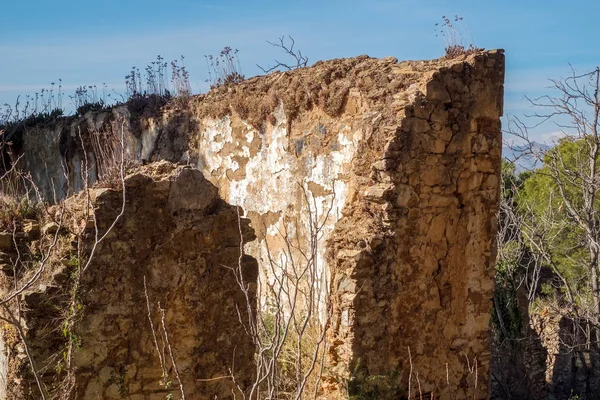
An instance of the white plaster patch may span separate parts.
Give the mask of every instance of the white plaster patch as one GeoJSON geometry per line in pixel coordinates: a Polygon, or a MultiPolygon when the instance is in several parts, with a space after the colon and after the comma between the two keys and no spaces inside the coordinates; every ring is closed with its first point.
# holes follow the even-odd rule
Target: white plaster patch
{"type": "Polygon", "coordinates": [[[148,129],[143,131],[141,137],[141,159],[145,160],[149,160],[151,156],[155,149],[159,133],[158,127],[154,119],[151,118],[147,120],[149,125],[148,129]]]}
{"type": "MultiPolygon", "coordinates": [[[[329,270],[326,264],[326,243],[339,219],[347,198],[348,184],[339,177],[348,175],[359,142],[363,137],[362,131],[353,131],[349,125],[343,125],[337,133],[338,148],[326,154],[315,155],[309,152],[298,158],[290,148],[287,129],[287,120],[281,104],[275,111],[276,123],[269,135],[262,135],[250,125],[243,123],[248,132],[244,135],[249,143],[260,138],[261,142],[260,150],[254,157],[250,157],[250,147],[234,142],[230,117],[204,121],[205,130],[200,135],[201,162],[198,166],[211,181],[220,188],[221,195],[227,202],[241,206],[246,214],[252,212],[263,214],[270,212],[282,212],[279,220],[265,230],[267,237],[275,238],[285,232],[295,237],[293,224],[284,224],[292,218],[300,216],[299,226],[306,232],[310,231],[308,210],[301,187],[307,188],[309,182],[314,182],[333,194],[314,195],[307,190],[312,214],[322,222],[327,214],[317,246],[316,265],[323,278],[316,284],[324,296],[329,287],[329,270]],[[222,175],[228,170],[237,171],[241,165],[232,159],[237,156],[248,158],[242,180],[230,180],[222,175]],[[227,143],[234,144],[234,150],[226,154],[222,153],[227,143]]],[[[271,269],[265,242],[258,240],[245,245],[245,250],[257,260],[264,279],[272,283],[275,278],[271,269]]],[[[285,263],[285,250],[280,248],[269,248],[271,257],[279,263],[285,263]]]]}

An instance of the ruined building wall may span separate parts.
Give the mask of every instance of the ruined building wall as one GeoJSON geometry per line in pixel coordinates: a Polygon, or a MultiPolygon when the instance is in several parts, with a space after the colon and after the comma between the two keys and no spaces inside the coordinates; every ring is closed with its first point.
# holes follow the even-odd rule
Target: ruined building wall
{"type": "Polygon", "coordinates": [[[503,62],[500,53],[476,59],[474,64],[458,64],[437,70],[420,89],[422,94],[404,109],[401,121],[386,141],[368,141],[360,151],[363,156],[352,170],[363,180],[355,200],[338,223],[329,244],[334,293],[336,310],[333,326],[333,357],[344,367],[364,369],[364,376],[399,374],[407,382],[410,368],[419,373],[422,393],[448,398],[487,397],[490,359],[489,324],[490,301],[493,291],[496,219],[500,165],[503,62]]]}
{"type": "MultiPolygon", "coordinates": [[[[94,220],[85,211],[86,195],[68,198],[64,210],[58,207],[51,212],[60,222],[59,243],[41,278],[23,294],[23,323],[27,328],[26,340],[49,398],[90,399],[129,399],[134,400],[180,398],[178,380],[171,363],[170,345],[186,395],[192,398],[230,398],[235,387],[227,377],[233,369],[238,382],[244,389],[252,378],[253,344],[242,328],[238,318],[245,318],[246,301],[230,268],[237,268],[240,257],[240,229],[248,242],[255,237],[245,218],[238,229],[238,210],[219,199],[216,188],[203,178],[201,171],[164,162],[146,167],[125,179],[126,199],[123,215],[105,239],[94,249],[95,238],[94,220]],[[70,303],[78,270],[81,272],[81,281],[74,305],[70,303]],[[86,255],[78,266],[78,242],[82,253],[94,254],[88,266],[86,255]],[[165,340],[160,307],[165,310],[164,323],[169,337],[165,340]],[[80,243],[74,235],[84,226],[80,243]],[[71,327],[66,322],[72,312],[75,321],[71,327]],[[161,369],[160,350],[166,369],[161,369]],[[148,318],[153,320],[154,334],[148,318]],[[68,354],[73,356],[70,366],[68,354]]],[[[4,375],[8,396],[1,399],[20,400],[41,398],[25,357],[23,341],[11,339],[10,331],[2,330],[2,343],[8,343],[8,370],[4,375]]],[[[123,198],[121,189],[102,189],[89,191],[101,238],[121,211],[123,198]]],[[[257,272],[256,261],[244,256],[242,266],[252,295],[257,272]]],[[[35,246],[35,235],[19,232],[18,241],[27,246],[35,246]]],[[[51,240],[55,231],[42,229],[41,239],[51,240]]]]}
{"type": "Polygon", "coordinates": [[[257,240],[246,242],[245,251],[257,260],[261,272],[268,263],[267,247],[275,257],[283,253],[282,231],[307,239],[308,212],[323,223],[317,246],[318,268],[325,272],[318,289],[334,303],[329,328],[328,390],[344,392],[348,382],[379,375],[394,376],[401,391],[408,388],[410,360],[419,376],[422,389],[444,396],[485,398],[488,388],[489,343],[487,329],[489,315],[494,255],[493,241],[500,161],[500,116],[502,112],[504,57],[500,50],[448,59],[400,62],[393,58],[376,60],[366,57],[319,62],[312,67],[255,78],[193,98],[188,106],[174,103],[152,114],[122,106],[26,132],[23,142],[24,163],[48,198],[64,196],[83,186],[80,175],[82,161],[87,159],[91,178],[99,171],[90,136],[99,131],[123,132],[130,158],[148,161],[165,159],[199,168],[226,203],[241,206],[256,232],[257,240]]]}

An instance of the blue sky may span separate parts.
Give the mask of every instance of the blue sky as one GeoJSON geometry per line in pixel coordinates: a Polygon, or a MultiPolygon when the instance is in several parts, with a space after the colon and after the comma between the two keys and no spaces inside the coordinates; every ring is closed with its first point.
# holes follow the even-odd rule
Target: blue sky
{"type": "MultiPolygon", "coordinates": [[[[600,34],[597,17],[600,13],[600,2],[589,0],[556,1],[552,0],[376,0],[370,1],[306,0],[302,1],[240,0],[171,0],[167,1],[107,0],[93,2],[77,0],[17,1],[1,0],[2,21],[0,30],[0,103],[13,103],[17,95],[32,94],[61,78],[67,91],[81,85],[106,84],[111,89],[124,93],[124,77],[134,64],[142,69],[159,54],[169,61],[184,54],[195,92],[205,91],[208,74],[204,54],[217,54],[225,45],[239,49],[242,71],[247,76],[260,74],[256,64],[267,65],[282,54],[265,42],[287,34],[292,35],[311,63],[318,60],[367,54],[375,57],[396,56],[399,60],[437,58],[443,54],[443,41],[435,35],[434,24],[441,21],[441,15],[462,15],[476,46],[488,48],[505,48],[507,60],[505,115],[522,115],[530,110],[523,95],[536,96],[548,92],[548,78],[560,78],[569,74],[569,63],[580,73],[600,65],[600,48],[595,40],[600,34]]],[[[534,131],[538,138],[543,139],[552,134],[551,126],[534,131]]]]}

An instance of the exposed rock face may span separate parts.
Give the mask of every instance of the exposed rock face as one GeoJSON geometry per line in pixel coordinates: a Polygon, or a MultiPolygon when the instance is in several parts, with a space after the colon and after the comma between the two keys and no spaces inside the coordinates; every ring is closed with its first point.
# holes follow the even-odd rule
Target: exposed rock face
{"type": "MultiPolygon", "coordinates": [[[[68,307],[68,292],[73,288],[67,261],[53,266],[53,276],[25,294],[25,322],[29,328],[27,339],[39,367],[46,367],[42,376],[49,390],[57,386],[67,366],[57,367],[68,348],[64,343],[67,336],[77,343],[73,353],[73,399],[162,399],[170,393],[179,397],[179,385],[173,371],[168,349],[164,353],[169,385],[159,385],[164,378],[150,324],[146,293],[150,304],[151,314],[160,349],[165,345],[158,302],[165,311],[165,323],[184,388],[191,398],[229,398],[234,387],[226,378],[232,366],[242,387],[252,376],[253,345],[239,323],[236,305],[244,312],[246,302],[229,267],[238,267],[240,236],[237,209],[218,199],[217,190],[198,170],[161,163],[147,167],[126,179],[126,201],[123,215],[115,227],[96,249],[92,261],[82,275],[77,305],[79,318],[71,330],[62,336],[63,326],[59,326],[68,307]]],[[[91,194],[101,235],[107,230],[121,210],[123,196],[120,190],[94,189],[91,194]]],[[[8,390],[15,389],[12,399],[40,399],[33,381],[24,367],[17,379],[25,379],[18,393],[17,380],[8,383],[8,390]]],[[[85,196],[68,199],[66,215],[81,216],[77,212],[85,203],[85,196]]],[[[256,279],[257,267],[253,259],[244,256],[243,265],[249,283],[256,279]]],[[[252,240],[254,235],[246,220],[241,221],[246,240],[252,240]]],[[[95,231],[89,228],[85,241],[89,254],[95,231]]]]}
{"type": "Polygon", "coordinates": [[[538,400],[551,398],[561,399],[575,398],[596,399],[600,398],[600,361],[597,351],[586,347],[585,332],[575,328],[575,324],[564,316],[566,312],[545,301],[539,301],[531,306],[526,299],[519,298],[519,303],[523,304],[521,318],[525,325],[518,340],[502,342],[494,341],[493,346],[494,357],[492,369],[494,376],[491,399],[520,398],[538,400]]]}
{"type": "Polygon", "coordinates": [[[353,166],[356,182],[360,184],[338,223],[329,243],[335,310],[333,325],[333,358],[345,368],[364,369],[363,376],[399,374],[406,383],[411,368],[419,374],[422,393],[447,398],[486,398],[490,358],[488,329],[495,255],[496,211],[500,165],[503,59],[500,53],[474,58],[474,63],[459,63],[436,71],[423,82],[418,96],[402,110],[398,125],[379,137],[363,143],[359,150],[360,158],[353,166]]]}
{"type": "MultiPolygon", "coordinates": [[[[246,244],[245,250],[256,259],[262,272],[270,257],[278,258],[283,251],[282,231],[304,240],[310,237],[309,213],[322,227],[316,243],[317,268],[325,272],[318,285],[324,299],[331,298],[327,391],[343,393],[347,385],[360,396],[361,382],[383,376],[391,382],[390,397],[417,393],[417,372],[422,392],[445,398],[487,398],[489,386],[489,314],[493,283],[495,216],[499,189],[504,56],[500,50],[450,59],[399,63],[393,58],[378,60],[362,57],[317,63],[314,67],[250,79],[238,85],[220,88],[193,100],[188,109],[166,108],[156,116],[141,119],[123,106],[24,136],[25,163],[50,199],[55,189],[59,198],[82,186],[78,173],[82,160],[88,160],[93,180],[100,155],[93,152],[90,137],[94,131],[111,131],[115,137],[123,133],[130,158],[149,160],[166,159],[198,167],[227,203],[241,206],[257,233],[257,240],[246,244]],[[37,136],[45,136],[45,173],[52,174],[52,180],[41,172],[37,136]],[[68,167],[69,182],[58,173],[61,159],[68,167]]],[[[320,311],[328,319],[324,303],[320,311]]],[[[134,240],[134,227],[127,231],[134,240]]]]}
{"type": "MultiPolygon", "coordinates": [[[[600,399],[600,357],[596,349],[580,345],[585,342],[584,333],[574,327],[573,322],[563,316],[558,312],[549,307],[542,307],[533,315],[532,322],[533,328],[538,335],[543,346],[547,351],[545,375],[546,391],[557,398],[568,398],[576,394],[586,399],[600,399]]],[[[534,371],[528,370],[529,375],[534,371]]]]}
{"type": "Polygon", "coordinates": [[[491,399],[517,398],[522,399],[547,399],[549,394],[548,387],[546,383],[546,360],[548,356],[548,351],[543,344],[536,329],[529,325],[530,318],[530,305],[528,297],[528,292],[523,285],[517,292],[516,303],[522,324],[510,324],[508,328],[496,330],[492,327],[493,336],[492,340],[491,387],[491,399]],[[511,327],[518,327],[517,332],[511,332],[507,330],[511,327]]]}

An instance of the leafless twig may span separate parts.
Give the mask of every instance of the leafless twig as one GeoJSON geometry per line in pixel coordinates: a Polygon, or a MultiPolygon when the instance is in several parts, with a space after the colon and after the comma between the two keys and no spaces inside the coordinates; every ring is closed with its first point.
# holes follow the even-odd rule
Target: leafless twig
{"type": "Polygon", "coordinates": [[[300,50],[294,50],[295,43],[294,39],[288,35],[289,41],[290,39],[290,44],[286,44],[286,40],[285,36],[281,36],[278,43],[267,41],[271,46],[280,48],[284,50],[286,54],[292,57],[296,65],[281,62],[276,59],[275,61],[275,65],[269,68],[264,68],[257,64],[257,67],[261,69],[265,73],[269,73],[275,70],[283,68],[287,70],[292,70],[300,68],[306,67],[308,63],[308,57],[304,56],[300,50]]]}

